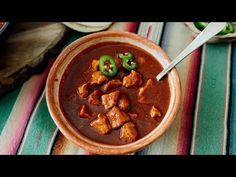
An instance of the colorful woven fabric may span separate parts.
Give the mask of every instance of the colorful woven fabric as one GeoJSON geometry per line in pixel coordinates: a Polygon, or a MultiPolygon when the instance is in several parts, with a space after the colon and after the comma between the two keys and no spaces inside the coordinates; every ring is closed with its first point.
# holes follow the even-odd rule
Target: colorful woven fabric
{"type": "MultiPolygon", "coordinates": [[[[0,154],[16,154],[19,146],[21,142],[23,136],[32,111],[43,87],[44,86],[47,75],[52,64],[52,61],[50,63],[43,73],[31,77],[28,81],[24,83],[22,87],[15,91],[5,96],[5,100],[7,97],[11,98],[10,102],[6,106],[2,101],[1,106],[1,112],[4,113],[4,110],[8,110],[7,113],[9,114],[2,115],[6,118],[1,120],[2,128],[0,136],[0,154]]],[[[9,101],[4,100],[7,102],[9,101]]]]}
{"type": "Polygon", "coordinates": [[[193,135],[192,139],[191,154],[226,154],[227,134],[227,126],[228,112],[229,102],[230,74],[231,52],[231,44],[224,43],[220,44],[208,44],[204,46],[202,54],[200,78],[198,88],[198,96],[197,98],[194,119],[193,135]]]}
{"type": "Polygon", "coordinates": [[[229,138],[228,142],[229,146],[229,151],[228,151],[230,155],[235,155],[236,153],[236,43],[234,42],[232,46],[232,51],[231,68],[231,81],[230,98],[229,115],[229,138]]]}

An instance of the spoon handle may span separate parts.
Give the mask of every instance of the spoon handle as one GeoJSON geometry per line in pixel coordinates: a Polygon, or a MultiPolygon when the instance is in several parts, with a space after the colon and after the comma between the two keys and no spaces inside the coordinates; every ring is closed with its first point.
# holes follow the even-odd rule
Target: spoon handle
{"type": "Polygon", "coordinates": [[[196,49],[206,42],[211,38],[221,31],[226,25],[228,23],[224,22],[211,22],[187,47],[168,65],[158,74],[156,78],[158,81],[174,67],[187,56],[191,53],[196,49]]]}

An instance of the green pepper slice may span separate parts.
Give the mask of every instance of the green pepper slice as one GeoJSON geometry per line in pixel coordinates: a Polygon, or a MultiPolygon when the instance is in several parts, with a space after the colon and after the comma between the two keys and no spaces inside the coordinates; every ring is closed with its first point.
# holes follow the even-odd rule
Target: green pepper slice
{"type": "Polygon", "coordinates": [[[120,54],[118,55],[120,59],[121,57],[122,62],[122,66],[126,69],[130,71],[136,69],[137,67],[137,63],[134,59],[134,55],[130,52],[125,52],[124,54],[120,54]]]}
{"type": "Polygon", "coordinates": [[[229,33],[233,33],[235,30],[233,24],[230,22],[228,22],[226,26],[223,30],[218,33],[220,35],[225,35],[229,33]]]}
{"type": "Polygon", "coordinates": [[[118,71],[118,68],[115,61],[113,57],[109,55],[104,55],[100,57],[99,62],[99,69],[103,75],[110,77],[112,77],[116,75],[118,71]]]}
{"type": "Polygon", "coordinates": [[[201,31],[206,28],[206,26],[210,23],[208,22],[194,22],[195,27],[197,28],[201,31]]]}
{"type": "Polygon", "coordinates": [[[125,52],[124,54],[122,53],[118,55],[120,59],[121,57],[122,61],[124,58],[124,60],[128,60],[135,57],[134,56],[131,52],[125,52]]]}
{"type": "MultiPolygon", "coordinates": [[[[225,28],[217,34],[220,35],[225,35],[229,33],[233,33],[235,31],[234,26],[231,22],[227,22],[227,24],[225,28]]],[[[208,22],[194,22],[195,27],[199,29],[201,32],[204,28],[205,30],[205,27],[210,23],[208,22]]]]}

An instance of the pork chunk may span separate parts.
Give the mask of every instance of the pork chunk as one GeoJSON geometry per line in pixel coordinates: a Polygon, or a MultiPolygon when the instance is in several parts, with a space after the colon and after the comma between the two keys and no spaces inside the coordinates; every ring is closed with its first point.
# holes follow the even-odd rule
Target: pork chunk
{"type": "Polygon", "coordinates": [[[104,105],[105,109],[109,109],[116,105],[119,97],[120,91],[116,90],[118,91],[110,92],[112,93],[102,95],[101,100],[102,98],[102,104],[104,105]]]}
{"type": "Polygon", "coordinates": [[[89,110],[87,106],[86,105],[82,105],[81,109],[79,113],[80,118],[92,118],[93,115],[92,114],[89,110]]]}
{"type": "Polygon", "coordinates": [[[81,86],[77,88],[77,94],[82,98],[86,98],[89,94],[90,84],[88,83],[84,84],[81,85],[81,86]]]}
{"type": "Polygon", "coordinates": [[[154,81],[152,79],[148,79],[145,85],[139,89],[138,96],[138,102],[141,103],[147,103],[147,99],[149,91],[149,89],[151,89],[154,84],[154,81]]]}
{"type": "Polygon", "coordinates": [[[106,76],[102,75],[100,71],[97,71],[93,73],[92,76],[91,81],[90,82],[92,86],[96,86],[101,84],[104,83],[108,82],[108,78],[106,76]]]}
{"type": "Polygon", "coordinates": [[[125,123],[121,128],[120,133],[120,139],[127,143],[133,142],[135,139],[136,141],[136,139],[138,135],[135,125],[131,122],[129,122],[125,123]]]}
{"type": "Polygon", "coordinates": [[[122,82],[121,81],[117,79],[114,79],[105,84],[103,88],[106,93],[108,91],[122,86],[122,82]]]}
{"type": "Polygon", "coordinates": [[[130,107],[130,103],[128,97],[123,93],[121,94],[120,94],[118,102],[118,107],[123,111],[128,111],[129,107],[130,107]]]}
{"type": "Polygon", "coordinates": [[[99,60],[94,59],[91,64],[93,72],[94,71],[98,71],[99,69],[99,60]]]}
{"type": "Polygon", "coordinates": [[[130,87],[139,88],[137,87],[141,86],[142,82],[142,78],[141,74],[140,74],[137,72],[133,70],[132,70],[130,74],[129,75],[124,77],[123,80],[123,86],[128,88],[130,87]]]}
{"type": "Polygon", "coordinates": [[[154,106],[152,106],[150,110],[150,116],[153,118],[157,117],[161,117],[161,112],[154,106]]]}
{"type": "Polygon", "coordinates": [[[96,129],[99,133],[103,135],[108,133],[111,129],[111,127],[108,120],[107,120],[106,116],[102,114],[98,114],[98,118],[91,122],[90,125],[92,127],[96,129]]]}
{"type": "Polygon", "coordinates": [[[89,95],[88,102],[91,104],[96,105],[100,105],[100,100],[102,93],[100,90],[95,90],[94,92],[89,95]]]}
{"type": "Polygon", "coordinates": [[[152,87],[154,83],[152,79],[148,79],[145,85],[139,89],[139,91],[138,96],[142,96],[148,89],[152,87]]]}
{"type": "Polygon", "coordinates": [[[109,112],[106,113],[108,114],[106,114],[113,129],[119,128],[121,126],[126,122],[130,120],[129,116],[118,108],[119,107],[114,106],[109,112]]]}

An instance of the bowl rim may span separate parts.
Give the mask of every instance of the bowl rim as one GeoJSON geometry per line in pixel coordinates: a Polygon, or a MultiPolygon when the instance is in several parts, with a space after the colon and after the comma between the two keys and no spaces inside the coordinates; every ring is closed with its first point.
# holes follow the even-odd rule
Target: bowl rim
{"type": "MultiPolygon", "coordinates": [[[[103,31],[90,34],[76,40],[63,49],[51,68],[47,78],[46,85],[46,100],[49,112],[52,118],[59,129],[65,137],[78,146],[92,153],[99,154],[126,154],[130,153],[135,152],[142,149],[160,137],[170,126],[174,120],[176,116],[180,104],[181,90],[180,80],[176,68],[172,69],[167,75],[170,84],[172,84],[170,89],[175,89],[170,92],[175,96],[171,96],[170,104],[168,109],[166,114],[160,124],[153,130],[145,136],[138,140],[128,144],[122,145],[111,145],[97,142],[90,139],[80,134],[78,129],[69,122],[60,111],[60,106],[56,106],[56,100],[54,90],[54,86],[57,70],[64,61],[65,58],[80,45],[91,40],[95,38],[99,38],[107,36],[118,37],[126,37],[140,43],[141,42],[145,45],[154,50],[162,56],[162,59],[157,60],[163,66],[171,62],[169,58],[165,51],[159,46],[155,43],[137,34],[129,32],[115,31],[103,31]],[[160,60],[164,60],[162,64],[160,60]],[[172,106],[170,109],[171,104],[172,106]]],[[[68,66],[74,58],[70,58],[70,61],[66,65],[68,66]]],[[[61,81],[57,81],[59,86],[61,81]]],[[[60,75],[62,75],[66,72],[64,72],[60,75]]]]}

